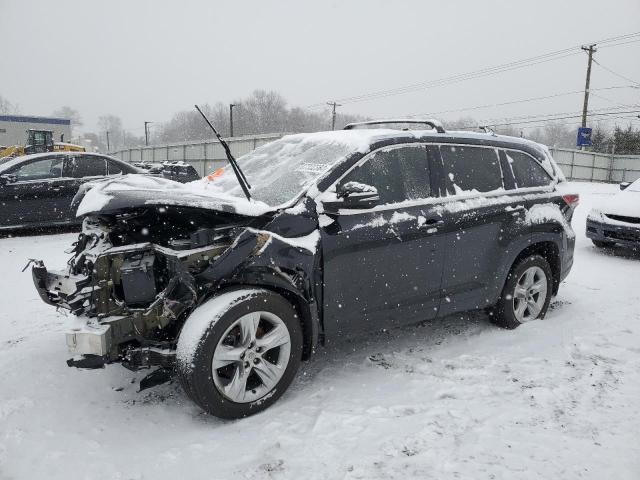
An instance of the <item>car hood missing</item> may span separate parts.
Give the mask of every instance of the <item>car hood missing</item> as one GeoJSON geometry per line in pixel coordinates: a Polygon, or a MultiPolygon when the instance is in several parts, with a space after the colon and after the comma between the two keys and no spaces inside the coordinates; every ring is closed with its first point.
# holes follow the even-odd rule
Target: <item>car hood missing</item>
{"type": "Polygon", "coordinates": [[[76,217],[80,217],[92,214],[106,214],[146,206],[179,206],[206,209],[249,216],[259,216],[276,209],[262,202],[232,196],[218,190],[213,189],[206,180],[200,180],[186,184],[181,184],[167,179],[145,175],[125,175],[117,178],[85,183],[80,189],[73,200],[72,208],[77,207],[76,217]]]}

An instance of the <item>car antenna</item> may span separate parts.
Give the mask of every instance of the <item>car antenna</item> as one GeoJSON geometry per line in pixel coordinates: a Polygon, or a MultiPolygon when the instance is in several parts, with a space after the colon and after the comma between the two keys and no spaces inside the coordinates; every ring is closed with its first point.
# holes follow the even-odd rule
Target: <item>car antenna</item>
{"type": "Polygon", "coordinates": [[[196,110],[201,114],[205,121],[212,130],[225,151],[227,158],[244,193],[248,200],[252,200],[249,191],[251,187],[239,166],[236,160],[233,156],[227,143],[223,139],[213,125],[199,107],[198,105],[195,105],[196,110]]]}

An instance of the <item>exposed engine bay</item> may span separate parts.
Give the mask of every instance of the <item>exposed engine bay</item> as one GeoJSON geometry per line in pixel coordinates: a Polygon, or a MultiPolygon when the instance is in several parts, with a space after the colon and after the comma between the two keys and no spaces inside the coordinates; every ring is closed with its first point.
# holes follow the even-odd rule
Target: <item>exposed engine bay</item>
{"type": "Polygon", "coordinates": [[[69,360],[69,365],[92,368],[118,360],[127,368],[136,369],[156,365],[170,367],[177,334],[184,318],[197,304],[204,291],[209,291],[212,285],[206,285],[207,279],[195,279],[228,249],[243,229],[260,220],[221,212],[161,206],[138,209],[110,215],[90,216],[84,219],[82,232],[68,253],[72,254],[65,271],[48,271],[41,260],[31,269],[39,293],[45,302],[69,310],[78,317],[78,326],[66,335],[70,352],[82,356],[69,360]]]}

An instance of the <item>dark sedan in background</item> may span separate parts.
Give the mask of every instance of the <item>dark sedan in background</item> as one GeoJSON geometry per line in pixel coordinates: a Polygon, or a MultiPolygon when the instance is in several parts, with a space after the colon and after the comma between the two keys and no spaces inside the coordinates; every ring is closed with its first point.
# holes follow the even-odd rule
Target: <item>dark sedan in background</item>
{"type": "Polygon", "coordinates": [[[17,157],[0,163],[0,230],[9,230],[25,228],[42,227],[79,223],[71,206],[72,200],[81,185],[87,182],[111,176],[143,172],[137,168],[119,160],[105,155],[82,152],[49,152],[17,157]]]}
{"type": "Polygon", "coordinates": [[[183,161],[168,161],[160,163],[155,163],[143,162],[135,163],[134,166],[145,171],[147,173],[151,175],[160,176],[167,179],[182,183],[186,183],[200,179],[201,177],[193,166],[183,161]]]}

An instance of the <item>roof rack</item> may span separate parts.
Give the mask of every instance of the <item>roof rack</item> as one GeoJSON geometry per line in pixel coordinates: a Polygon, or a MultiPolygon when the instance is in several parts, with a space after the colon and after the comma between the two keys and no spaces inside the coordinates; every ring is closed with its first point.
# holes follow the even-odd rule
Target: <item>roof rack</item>
{"type": "Polygon", "coordinates": [[[446,132],[442,124],[439,120],[431,119],[387,119],[385,120],[376,120],[370,121],[358,122],[347,124],[344,128],[344,130],[349,130],[357,128],[361,126],[375,125],[394,124],[400,123],[413,124],[421,124],[426,125],[437,131],[439,133],[446,133],[446,132]]]}

